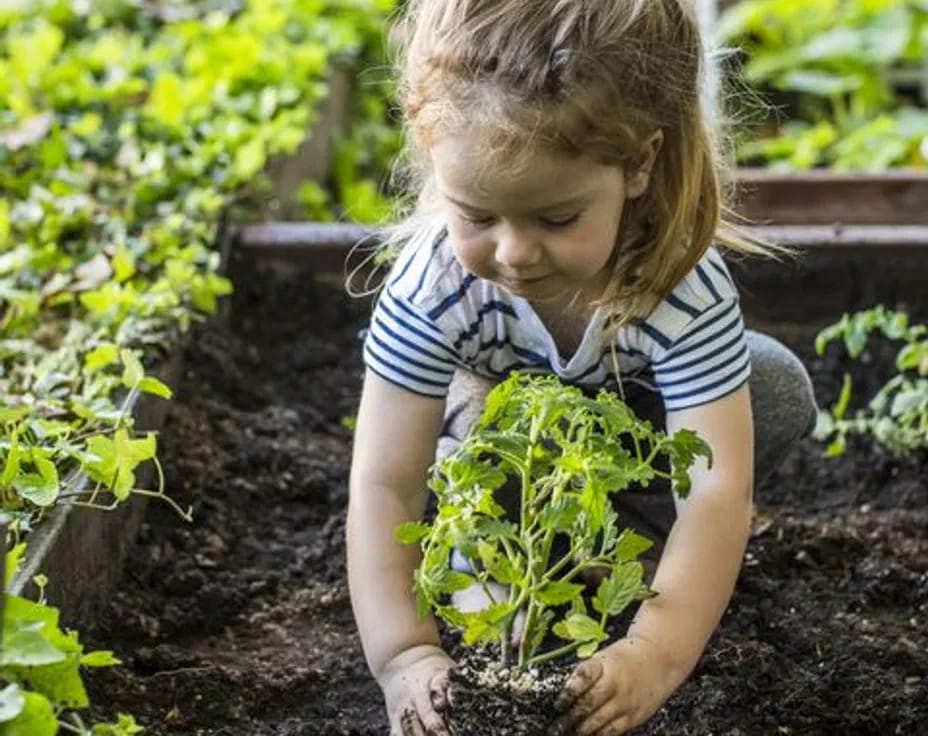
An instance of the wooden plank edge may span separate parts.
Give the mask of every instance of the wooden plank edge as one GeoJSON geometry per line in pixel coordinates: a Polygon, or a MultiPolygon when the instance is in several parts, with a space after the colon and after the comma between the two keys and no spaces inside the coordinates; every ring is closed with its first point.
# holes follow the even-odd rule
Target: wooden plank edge
{"type": "MultiPolygon", "coordinates": [[[[315,265],[345,264],[347,258],[360,242],[363,254],[376,247],[377,230],[356,225],[320,223],[276,222],[242,227],[235,234],[235,247],[261,257],[295,260],[315,265]]],[[[894,225],[890,224],[858,225],[765,225],[745,227],[746,231],[766,240],[797,248],[851,248],[855,249],[916,248],[928,248],[928,225],[894,225]]]]}

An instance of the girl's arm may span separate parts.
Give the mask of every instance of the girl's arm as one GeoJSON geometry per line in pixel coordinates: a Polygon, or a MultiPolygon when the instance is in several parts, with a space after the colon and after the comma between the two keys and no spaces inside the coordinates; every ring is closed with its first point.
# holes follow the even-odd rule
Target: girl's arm
{"type": "Polygon", "coordinates": [[[681,683],[696,664],[727,606],[737,579],[750,533],[753,508],[754,433],[749,390],[747,385],[715,402],[666,415],[669,434],[683,428],[695,430],[710,444],[713,456],[712,467],[701,457],[691,470],[692,490],[686,499],[675,498],[678,516],[669,536],[652,585],[659,595],[643,604],[627,634],[655,641],[669,654],[681,683]]]}
{"type": "Polygon", "coordinates": [[[753,464],[753,428],[749,389],[746,385],[721,399],[695,408],[667,414],[667,433],[683,428],[695,430],[712,446],[713,462],[710,469],[702,458],[691,471],[692,489],[688,499],[678,502],[678,514],[651,586],[659,595],[643,603],[625,638],[611,645],[576,670],[565,689],[561,705],[571,710],[560,724],[564,732],[619,734],[649,718],[685,679],[699,659],[733,592],[750,532],[752,513],[753,464]]]}
{"type": "Polygon", "coordinates": [[[398,387],[368,370],[365,377],[355,436],[349,490],[347,525],[348,577],[352,604],[367,661],[372,673],[381,683],[399,664],[417,659],[409,651],[421,645],[439,646],[439,639],[434,619],[418,617],[412,590],[413,572],[419,561],[418,547],[400,544],[393,535],[396,527],[404,522],[422,519],[425,504],[427,471],[434,460],[436,444],[443,416],[444,401],[418,395],[398,387]]]}

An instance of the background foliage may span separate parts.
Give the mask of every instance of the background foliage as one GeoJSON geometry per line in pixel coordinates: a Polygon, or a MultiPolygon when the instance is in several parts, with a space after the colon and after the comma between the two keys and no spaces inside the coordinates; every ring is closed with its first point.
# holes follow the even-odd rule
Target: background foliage
{"type": "Polygon", "coordinates": [[[744,49],[742,75],[760,94],[780,107],[784,119],[774,118],[747,132],[738,150],[741,161],[790,169],[804,169],[821,166],[842,170],[855,169],[878,170],[893,166],[925,166],[928,158],[928,50],[928,3],[924,0],[809,0],[799,3],[792,0],[741,0],[722,13],[717,31],[719,43],[744,49]]]}
{"type": "MultiPolygon", "coordinates": [[[[157,437],[133,430],[132,406],[140,392],[169,398],[172,390],[146,370],[175,345],[193,321],[213,312],[232,286],[219,273],[221,255],[216,248],[224,219],[236,206],[268,191],[263,173],[271,157],[291,153],[311,130],[332,68],[374,65],[383,54],[382,29],[393,0],[214,0],[154,2],[139,0],[32,0],[0,4],[0,508],[11,520],[6,546],[24,534],[49,506],[64,501],[106,508],[134,493],[162,494],[137,487],[138,464],[157,460],[157,437]]],[[[111,652],[84,652],[76,633],[61,629],[57,609],[4,592],[0,686],[0,732],[7,735],[50,736],[60,731],[97,736],[127,736],[142,730],[129,715],[113,723],[84,724],[78,712],[88,705],[79,668],[117,664],[111,652]]],[[[334,197],[318,186],[303,189],[315,211],[367,220],[383,216],[387,202],[375,181],[397,140],[388,124],[387,84],[361,86],[353,102],[357,120],[340,143],[333,179],[334,197]]],[[[16,546],[1,580],[8,583],[25,548],[16,546]]]]}
{"type": "MultiPolygon", "coordinates": [[[[222,215],[231,204],[262,190],[262,172],[271,157],[293,151],[305,136],[333,65],[367,64],[383,53],[382,28],[392,0],[211,0],[154,4],[137,1],[75,2],[48,0],[4,6],[0,13],[0,331],[0,507],[14,514],[14,529],[27,529],[36,510],[51,505],[80,472],[90,471],[97,490],[123,498],[132,490],[132,468],[155,454],[155,437],[132,440],[130,402],[133,392],[171,393],[139,367],[174,342],[197,316],[210,313],[232,286],[217,273],[220,257],[214,248],[222,215]]],[[[394,141],[383,122],[388,110],[379,86],[371,85],[355,101],[359,121],[342,142],[335,168],[336,198],[325,203],[336,215],[348,210],[357,220],[382,216],[386,201],[366,175],[381,166],[394,141]]]]}

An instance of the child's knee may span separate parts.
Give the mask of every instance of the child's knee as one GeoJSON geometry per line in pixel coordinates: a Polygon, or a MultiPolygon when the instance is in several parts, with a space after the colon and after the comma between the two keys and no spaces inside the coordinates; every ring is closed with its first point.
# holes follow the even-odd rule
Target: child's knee
{"type": "Polygon", "coordinates": [[[814,426],[817,410],[811,380],[805,367],[793,352],[773,338],[764,334],[748,331],[747,340],[751,355],[751,375],[750,384],[755,427],[755,450],[759,477],[769,472],[796,442],[809,434],[814,426]]]}

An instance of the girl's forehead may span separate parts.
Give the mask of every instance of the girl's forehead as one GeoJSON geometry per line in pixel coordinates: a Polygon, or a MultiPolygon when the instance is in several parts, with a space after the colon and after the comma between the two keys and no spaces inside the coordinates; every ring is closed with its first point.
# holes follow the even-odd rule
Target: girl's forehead
{"type": "Polygon", "coordinates": [[[588,156],[573,156],[528,143],[512,149],[495,146],[487,131],[473,129],[461,134],[444,136],[434,142],[429,151],[437,182],[446,195],[458,195],[475,201],[489,198],[524,199],[535,202],[556,201],[594,189],[601,180],[605,167],[588,156]]]}

